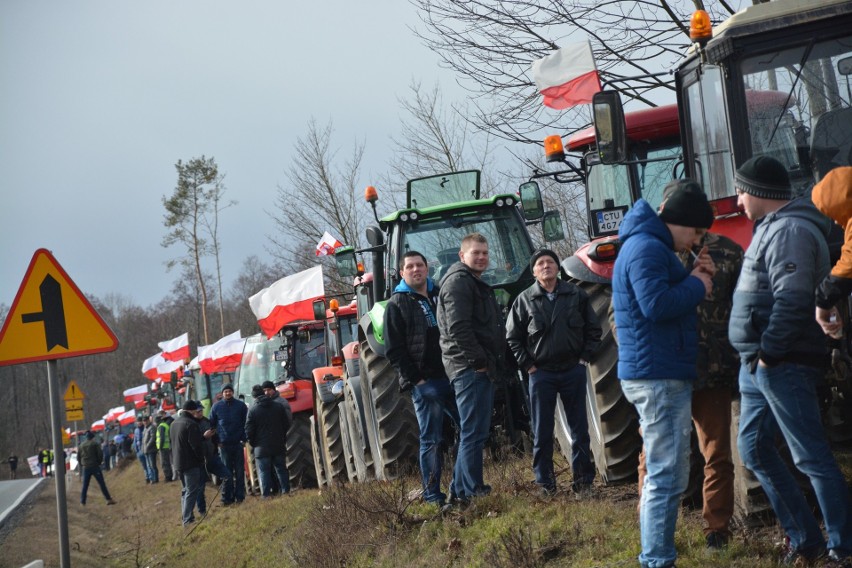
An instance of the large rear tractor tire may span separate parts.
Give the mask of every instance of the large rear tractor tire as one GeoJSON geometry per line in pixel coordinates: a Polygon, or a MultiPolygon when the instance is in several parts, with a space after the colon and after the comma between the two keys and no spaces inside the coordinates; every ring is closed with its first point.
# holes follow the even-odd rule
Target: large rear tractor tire
{"type": "Polygon", "coordinates": [[[386,359],[375,354],[366,340],[362,340],[360,346],[362,399],[364,403],[367,430],[376,478],[382,480],[394,479],[417,465],[419,449],[419,429],[411,398],[400,393],[397,374],[386,359]]]}
{"type": "Polygon", "coordinates": [[[325,466],[320,439],[321,436],[318,423],[315,416],[311,416],[310,420],[311,446],[316,478],[318,482],[318,486],[321,488],[328,485],[328,483],[325,472],[325,466]]]}
{"type": "Polygon", "coordinates": [[[363,408],[363,400],[361,394],[361,387],[360,376],[346,378],[344,386],[344,399],[342,403],[342,414],[348,425],[347,429],[350,439],[350,445],[357,481],[362,482],[373,479],[373,462],[371,450],[366,432],[366,417],[363,408]]]}
{"type": "Polygon", "coordinates": [[[345,457],[343,453],[343,444],[339,420],[338,404],[324,404],[316,397],[315,404],[319,418],[319,427],[320,441],[325,469],[325,477],[328,485],[343,483],[347,480],[345,457]]]}
{"type": "Polygon", "coordinates": [[[346,416],[346,408],[342,399],[337,406],[339,418],[339,425],[346,480],[352,483],[357,482],[357,473],[354,462],[354,456],[351,444],[351,436],[349,432],[349,422],[346,416]]]}
{"type": "Polygon", "coordinates": [[[293,414],[293,421],[287,435],[287,464],[292,488],[308,488],[317,486],[317,477],[311,444],[311,425],[310,420],[313,414],[307,410],[293,414]]]}
{"type": "MultiPolygon", "coordinates": [[[[642,446],[637,412],[624,396],[617,374],[618,348],[609,322],[608,313],[612,294],[611,285],[576,281],[574,282],[586,291],[602,329],[602,344],[594,359],[587,368],[587,407],[591,448],[600,478],[606,484],[634,481],[637,477],[638,456],[642,446]]],[[[557,420],[557,426],[566,422],[557,420]]],[[[570,463],[570,445],[567,456],[570,463]]],[[[557,439],[565,438],[558,434],[557,439]]]]}

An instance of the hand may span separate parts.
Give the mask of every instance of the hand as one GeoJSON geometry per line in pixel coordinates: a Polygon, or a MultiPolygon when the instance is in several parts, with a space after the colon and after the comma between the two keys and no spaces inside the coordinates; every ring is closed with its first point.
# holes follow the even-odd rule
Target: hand
{"type": "Polygon", "coordinates": [[[696,277],[701,281],[705,288],[705,298],[709,296],[712,291],[713,286],[711,276],[705,271],[703,267],[698,267],[693,269],[691,275],[696,277]]]}
{"type": "Polygon", "coordinates": [[[769,367],[762,359],[758,359],[758,367],[765,368],[769,367]]]}
{"type": "Polygon", "coordinates": [[[839,312],[836,307],[834,307],[827,309],[817,307],[815,316],[817,322],[821,327],[825,334],[835,339],[838,339],[842,337],[843,327],[839,312]]]}
{"type": "Polygon", "coordinates": [[[527,370],[527,374],[530,375],[536,372],[537,371],[537,367],[534,365],[527,370]]]}
{"type": "Polygon", "coordinates": [[[426,383],[426,381],[425,379],[421,379],[420,381],[415,384],[415,386],[420,386],[426,383]]]}
{"type": "Polygon", "coordinates": [[[705,245],[697,255],[692,267],[700,269],[708,274],[711,278],[716,275],[717,269],[709,253],[708,249],[705,245]]]}
{"type": "Polygon", "coordinates": [[[475,372],[483,373],[487,373],[488,370],[486,366],[485,368],[477,369],[476,368],[475,372]]]}

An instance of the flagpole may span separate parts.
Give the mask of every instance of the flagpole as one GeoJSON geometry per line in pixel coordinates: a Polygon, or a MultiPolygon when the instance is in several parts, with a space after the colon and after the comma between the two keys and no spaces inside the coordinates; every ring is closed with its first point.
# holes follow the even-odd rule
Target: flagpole
{"type": "Polygon", "coordinates": [[[61,568],[71,568],[68,532],[68,523],[65,478],[65,457],[62,444],[60,406],[58,377],[56,360],[47,360],[47,368],[52,429],[52,438],[54,450],[54,474],[56,489],[57,508],[60,546],[61,568]]]}

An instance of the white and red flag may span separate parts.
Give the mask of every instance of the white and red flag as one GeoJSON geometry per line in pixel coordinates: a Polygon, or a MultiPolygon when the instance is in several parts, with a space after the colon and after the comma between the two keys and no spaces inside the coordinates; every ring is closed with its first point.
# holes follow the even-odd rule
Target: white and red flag
{"type": "Polygon", "coordinates": [[[217,372],[224,372],[233,370],[239,365],[245,345],[245,339],[240,336],[239,330],[220,339],[215,343],[211,345],[199,347],[199,364],[203,373],[210,374],[217,372]]]}
{"type": "Polygon", "coordinates": [[[533,79],[539,91],[544,97],[543,104],[551,108],[562,110],[581,104],[591,103],[593,95],[601,90],[600,80],[589,40],[574,44],[570,44],[541,59],[532,62],[533,79]]]}
{"type": "Polygon", "coordinates": [[[324,256],[333,254],[335,249],[344,245],[339,240],[332,236],[327,232],[325,231],[316,248],[316,256],[324,256]]]}
{"type": "Polygon", "coordinates": [[[178,372],[183,366],[183,362],[179,360],[175,361],[166,360],[164,360],[159,362],[157,366],[157,377],[164,382],[171,382],[171,372],[178,372]]]}
{"type": "Polygon", "coordinates": [[[296,321],[310,321],[314,319],[313,310],[313,301],[324,297],[324,285],[321,265],[300,272],[283,278],[249,298],[249,303],[263,333],[269,338],[275,335],[284,325],[296,321]]]}
{"type": "Polygon", "coordinates": [[[120,406],[111,409],[104,418],[108,421],[116,421],[125,411],[124,406],[120,406]]]}
{"type": "Polygon", "coordinates": [[[143,362],[142,371],[143,375],[152,380],[156,380],[158,373],[157,369],[159,365],[163,364],[165,361],[161,353],[155,355],[148,358],[143,362]]]}
{"type": "Polygon", "coordinates": [[[177,337],[163,342],[159,342],[158,345],[162,351],[163,358],[168,361],[183,361],[190,358],[190,349],[188,339],[188,333],[185,333],[177,337]]]}
{"type": "Polygon", "coordinates": [[[123,394],[125,402],[135,402],[139,400],[143,400],[148,391],[148,384],[144,384],[137,387],[130,388],[123,391],[123,394]]]}
{"type": "Polygon", "coordinates": [[[118,418],[118,421],[121,426],[125,426],[134,422],[136,418],[135,407],[121,414],[118,418]]]}
{"type": "Polygon", "coordinates": [[[94,432],[95,431],[103,431],[105,428],[105,421],[102,419],[92,423],[90,430],[94,432]]]}

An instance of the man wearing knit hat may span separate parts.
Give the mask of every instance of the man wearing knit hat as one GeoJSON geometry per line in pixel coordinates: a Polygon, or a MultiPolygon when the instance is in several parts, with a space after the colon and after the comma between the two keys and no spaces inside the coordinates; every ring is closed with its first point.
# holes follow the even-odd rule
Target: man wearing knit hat
{"type": "Polygon", "coordinates": [[[691,271],[684,267],[674,252],[690,251],[713,222],[713,212],[701,187],[693,180],[675,180],[666,189],[667,198],[658,215],[644,199],[639,199],[625,217],[619,229],[621,247],[615,263],[613,279],[613,307],[619,342],[618,374],[625,397],[636,407],[642,429],[647,471],[640,502],[641,565],[658,567],[673,566],[676,559],[674,535],[680,498],[687,485],[689,468],[692,387],[697,375],[697,306],[710,292],[715,268],[706,250],[702,250],[691,271]]]}
{"type": "Polygon", "coordinates": [[[557,396],[561,398],[572,440],[571,448],[572,488],[578,498],[589,493],[595,470],[591,457],[585,399],[586,365],[600,345],[602,330],[585,291],[571,283],[558,279],[559,259],[554,251],[540,248],[532,254],[530,265],[536,282],[518,296],[511,309],[506,326],[507,342],[520,368],[528,373],[531,420],[534,435],[533,468],[540,493],[545,496],[553,495],[557,489],[552,459],[554,422],[557,396]]]}
{"type": "Polygon", "coordinates": [[[779,431],[783,435],[797,468],[810,479],[824,519],[831,558],[842,560],[852,555],[852,526],[846,482],[834,459],[822,427],[815,385],[823,376],[828,359],[825,338],[814,318],[816,288],[829,271],[829,256],[826,240],[830,224],[805,197],[794,199],[785,165],[770,156],[752,157],[737,170],[735,181],[739,204],[756,225],[736,287],[729,329],[730,342],[740,354],[741,417],[737,444],[744,463],[758,478],[790,542],[784,562],[806,565],[825,554],[826,544],[819,525],[799,486],[778,451],[775,438],[779,431]]]}
{"type": "Polygon", "coordinates": [[[221,498],[224,506],[243,502],[245,495],[245,468],[244,445],[246,441],[245,426],[248,410],[246,404],[234,396],[234,389],[232,384],[224,384],[221,390],[222,398],[212,406],[209,417],[212,426],[216,429],[219,440],[219,453],[222,461],[231,473],[231,477],[223,481],[222,494],[221,498]]]}

